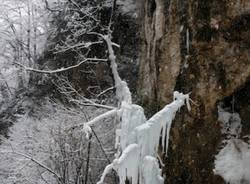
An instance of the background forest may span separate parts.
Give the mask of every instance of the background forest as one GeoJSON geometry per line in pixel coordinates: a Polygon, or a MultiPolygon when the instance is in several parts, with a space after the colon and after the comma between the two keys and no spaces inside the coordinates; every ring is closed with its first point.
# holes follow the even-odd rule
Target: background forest
{"type": "MultiPolygon", "coordinates": [[[[58,174],[61,178],[59,183],[95,183],[99,180],[105,166],[110,163],[115,152],[114,145],[116,124],[114,120],[109,118],[100,123],[100,126],[92,127],[93,135],[88,141],[82,129],[65,131],[72,126],[89,120],[106,111],[109,105],[115,105],[113,79],[107,58],[108,54],[103,41],[91,33],[104,33],[111,24],[113,39],[122,43],[116,51],[119,64],[119,69],[127,79],[131,80],[130,84],[135,92],[135,83],[138,70],[137,52],[131,48],[137,48],[138,36],[136,18],[137,17],[136,8],[133,2],[117,1],[114,5],[112,1],[45,1],[27,0],[19,1],[6,0],[1,5],[1,112],[0,133],[7,138],[2,137],[0,179],[1,183],[58,183],[58,174]],[[46,72],[30,72],[28,68],[46,72]],[[130,68],[132,73],[127,74],[126,70],[130,68]],[[43,163],[45,167],[38,164],[43,163]],[[51,73],[47,71],[55,71],[51,73]]],[[[118,179],[111,174],[110,182],[114,183],[118,179]]]]}

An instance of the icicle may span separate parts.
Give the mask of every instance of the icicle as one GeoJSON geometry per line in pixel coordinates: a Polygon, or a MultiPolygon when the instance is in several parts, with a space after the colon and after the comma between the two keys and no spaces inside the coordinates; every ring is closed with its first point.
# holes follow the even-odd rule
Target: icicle
{"type": "Polygon", "coordinates": [[[134,128],[138,126],[145,123],[146,121],[146,120],[143,109],[140,106],[132,104],[133,105],[128,104],[125,102],[123,102],[121,107],[122,111],[120,118],[121,118],[121,129],[120,140],[121,148],[123,151],[126,147],[127,146],[132,143],[135,143],[135,138],[133,132],[134,128]]]}
{"type": "Polygon", "coordinates": [[[174,92],[174,101],[165,107],[151,118],[147,122],[143,110],[140,106],[127,103],[128,102],[123,102],[121,106],[122,111],[120,111],[121,129],[117,132],[116,145],[120,145],[120,150],[118,148],[117,158],[113,162],[113,169],[117,172],[120,179],[120,184],[124,184],[126,177],[132,181],[132,184],[137,184],[139,180],[139,184],[163,184],[163,179],[160,175],[161,171],[157,162],[157,152],[158,150],[160,137],[162,136],[162,145],[161,145],[167,154],[170,130],[172,122],[175,117],[176,113],[185,103],[190,111],[189,94],[184,95],[184,94],[178,92],[174,92]],[[120,152],[119,151],[123,151],[119,158],[120,152]],[[150,176],[148,173],[151,171],[150,176]],[[138,176],[141,178],[138,180],[138,176]],[[165,146],[166,141],[166,148],[165,146]]]}
{"type": "Polygon", "coordinates": [[[121,129],[116,129],[116,134],[115,145],[115,149],[119,149],[118,148],[120,145],[121,129]]]}
{"type": "MultiPolygon", "coordinates": [[[[161,176],[161,172],[157,160],[157,152],[158,150],[160,137],[162,136],[162,148],[167,152],[168,148],[169,134],[171,125],[176,113],[182,106],[186,104],[189,111],[191,108],[189,101],[189,94],[184,95],[184,94],[174,91],[174,101],[170,104],[166,106],[147,121],[146,120],[142,107],[132,104],[132,96],[126,82],[121,79],[117,70],[116,58],[112,46],[111,35],[100,35],[107,43],[112,72],[114,78],[116,89],[116,96],[119,101],[120,111],[119,109],[120,128],[116,133],[116,144],[117,150],[116,158],[111,165],[106,168],[98,184],[101,184],[104,180],[106,173],[112,169],[116,171],[120,180],[120,184],[125,184],[126,179],[128,179],[134,184],[163,184],[164,180],[161,176]],[[164,145],[165,141],[167,143],[165,148],[164,145]]],[[[189,53],[189,41],[187,39],[187,48],[189,53]]],[[[187,37],[189,38],[189,32],[187,32],[187,37]]]]}
{"type": "Polygon", "coordinates": [[[117,172],[120,180],[120,184],[125,184],[125,180],[128,179],[132,181],[132,184],[136,184],[138,183],[139,165],[139,148],[137,144],[130,144],[123,152],[119,159],[115,159],[113,162],[114,168],[117,172]]]}
{"type": "Polygon", "coordinates": [[[142,182],[140,183],[147,184],[163,184],[164,182],[164,180],[162,176],[161,175],[161,169],[159,169],[159,167],[158,160],[155,158],[151,156],[146,156],[143,161],[142,168],[142,182]]]}

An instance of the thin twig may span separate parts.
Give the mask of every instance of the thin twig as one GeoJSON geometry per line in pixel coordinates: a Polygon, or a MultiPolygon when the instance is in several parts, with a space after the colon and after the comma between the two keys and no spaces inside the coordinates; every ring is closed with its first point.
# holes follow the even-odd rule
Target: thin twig
{"type": "Polygon", "coordinates": [[[113,86],[111,87],[106,89],[97,95],[97,97],[99,97],[111,90],[112,90],[116,87],[113,86]]]}
{"type": "Polygon", "coordinates": [[[61,181],[61,176],[57,173],[45,165],[41,163],[41,162],[26,154],[18,152],[13,150],[13,153],[24,157],[30,160],[46,170],[52,174],[60,181],[61,181]]]}
{"type": "Polygon", "coordinates": [[[87,106],[91,106],[98,107],[111,110],[115,109],[115,107],[110,106],[106,105],[98,104],[94,102],[91,101],[91,103],[85,103],[78,100],[72,99],[68,101],[72,102],[77,103],[81,105],[87,106]]]}
{"type": "Polygon", "coordinates": [[[60,50],[54,52],[54,54],[56,54],[60,53],[65,52],[72,49],[81,47],[82,48],[88,48],[93,45],[98,44],[100,44],[104,42],[102,41],[95,41],[97,42],[86,43],[82,43],[76,44],[72,46],[69,46],[65,48],[63,48],[60,50]]]}
{"type": "Polygon", "coordinates": [[[111,163],[111,161],[108,157],[102,144],[96,133],[93,128],[91,128],[93,133],[96,138],[103,153],[109,164],[111,163]]]}
{"type": "Polygon", "coordinates": [[[89,168],[90,155],[91,143],[91,139],[92,135],[90,135],[90,137],[88,141],[88,146],[87,151],[88,149],[87,154],[87,161],[86,165],[85,178],[85,184],[89,183],[88,182],[88,178],[89,168]]]}

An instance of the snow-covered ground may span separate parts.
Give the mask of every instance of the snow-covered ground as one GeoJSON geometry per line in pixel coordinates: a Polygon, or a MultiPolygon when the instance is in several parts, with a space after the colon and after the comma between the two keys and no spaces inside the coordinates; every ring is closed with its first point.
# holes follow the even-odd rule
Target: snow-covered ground
{"type": "Polygon", "coordinates": [[[52,123],[52,118],[53,111],[49,112],[49,111],[53,109],[51,105],[47,104],[48,110],[49,114],[45,117],[41,117],[40,121],[37,118],[29,116],[28,113],[20,116],[18,120],[10,130],[10,138],[4,140],[0,147],[1,156],[0,157],[0,179],[1,183],[9,184],[18,183],[16,184],[33,183],[46,183],[42,179],[42,174],[45,170],[40,169],[35,163],[28,159],[24,157],[14,153],[15,152],[23,153],[28,155],[40,161],[45,164],[50,154],[46,151],[50,149],[49,148],[50,136],[49,138],[50,133],[49,131],[54,127],[58,125],[58,122],[52,123]]]}

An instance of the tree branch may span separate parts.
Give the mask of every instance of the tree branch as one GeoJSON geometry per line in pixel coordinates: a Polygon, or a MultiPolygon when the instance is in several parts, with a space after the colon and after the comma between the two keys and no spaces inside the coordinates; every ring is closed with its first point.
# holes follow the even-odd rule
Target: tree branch
{"type": "Polygon", "coordinates": [[[73,69],[78,67],[84,63],[88,61],[107,61],[107,59],[90,58],[89,58],[87,58],[77,64],[75,65],[64,68],[53,70],[41,70],[28,67],[20,63],[14,62],[14,64],[15,64],[25,69],[25,70],[39,73],[48,74],[52,74],[56,73],[65,72],[65,71],[73,69]]]}
{"type": "Polygon", "coordinates": [[[97,122],[98,122],[106,118],[116,115],[119,111],[118,109],[115,109],[108,111],[102,114],[87,122],[82,123],[71,127],[70,129],[72,129],[84,126],[91,126],[97,122]]]}
{"type": "Polygon", "coordinates": [[[89,103],[80,102],[79,100],[72,99],[68,101],[72,102],[77,103],[81,105],[88,106],[92,106],[102,108],[111,110],[116,108],[111,106],[106,105],[98,104],[94,102],[90,101],[89,103]]]}

